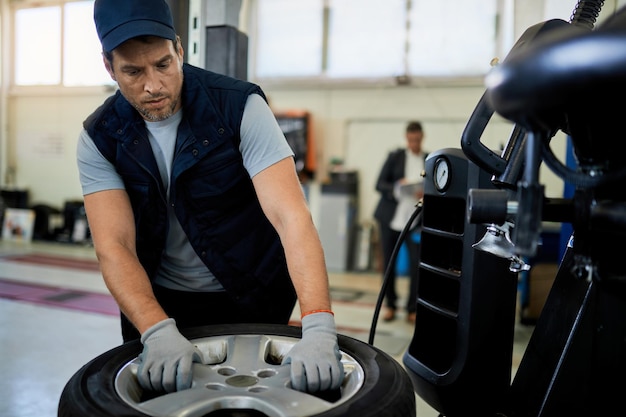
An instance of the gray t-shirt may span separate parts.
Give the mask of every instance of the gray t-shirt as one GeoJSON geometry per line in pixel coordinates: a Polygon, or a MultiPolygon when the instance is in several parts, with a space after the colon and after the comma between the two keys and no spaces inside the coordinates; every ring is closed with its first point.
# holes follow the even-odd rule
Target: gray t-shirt
{"type": "MultiPolygon", "coordinates": [[[[271,110],[265,101],[258,94],[251,94],[247,100],[240,130],[240,149],[245,167],[251,178],[266,168],[293,154],[271,110]]],[[[185,291],[222,291],[223,288],[193,250],[174,213],[168,205],[169,232],[167,238],[167,246],[154,282],[168,288],[185,291]]],[[[85,130],[79,136],[77,151],[78,166],[83,195],[105,190],[125,188],[122,180],[111,163],[101,154],[85,130]]],[[[146,122],[150,142],[169,198],[169,181],[178,126],[182,118],[182,110],[168,119],[157,122],[146,122]]]]}

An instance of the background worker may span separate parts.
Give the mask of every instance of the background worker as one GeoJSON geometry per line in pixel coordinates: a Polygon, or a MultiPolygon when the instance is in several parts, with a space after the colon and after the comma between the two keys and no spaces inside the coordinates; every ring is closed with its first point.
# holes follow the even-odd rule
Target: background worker
{"type": "MultiPolygon", "coordinates": [[[[390,274],[385,293],[385,309],[382,317],[384,321],[391,321],[396,318],[397,302],[398,298],[396,288],[396,264],[389,266],[394,248],[416,205],[423,196],[422,173],[427,155],[422,148],[424,134],[421,122],[417,121],[412,121],[407,124],[405,131],[406,147],[395,149],[389,153],[381,169],[376,184],[376,189],[381,195],[375,210],[374,216],[378,223],[384,264],[383,275],[390,266],[390,274]]],[[[409,256],[409,294],[406,305],[407,319],[410,323],[415,321],[418,277],[419,273],[419,225],[415,224],[405,240],[409,256]]]]}

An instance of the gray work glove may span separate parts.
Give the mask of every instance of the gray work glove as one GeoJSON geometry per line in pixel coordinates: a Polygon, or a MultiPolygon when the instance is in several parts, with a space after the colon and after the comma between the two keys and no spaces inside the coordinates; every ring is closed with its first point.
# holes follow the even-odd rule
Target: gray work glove
{"type": "Polygon", "coordinates": [[[140,362],[137,373],[138,380],[141,387],[147,390],[171,392],[178,391],[190,388],[192,383],[192,363],[201,361],[202,356],[197,348],[178,331],[174,319],[168,318],[150,327],[140,338],[143,345],[143,350],[139,357],[140,362]]]}
{"type": "Polygon", "coordinates": [[[330,313],[320,312],[307,315],[302,318],[302,339],[295,344],[284,358],[282,364],[291,364],[291,384],[294,389],[305,392],[314,392],[338,389],[343,382],[344,372],[338,345],[334,316],[330,313]]]}

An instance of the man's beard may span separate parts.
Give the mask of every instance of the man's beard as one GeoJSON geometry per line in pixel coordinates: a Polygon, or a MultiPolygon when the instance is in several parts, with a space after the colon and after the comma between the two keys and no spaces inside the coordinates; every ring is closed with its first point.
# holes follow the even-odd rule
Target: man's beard
{"type": "Polygon", "coordinates": [[[140,113],[145,120],[152,122],[156,122],[164,120],[172,116],[177,105],[179,99],[177,99],[172,101],[170,106],[162,111],[153,111],[149,109],[143,107],[138,103],[133,103],[133,107],[140,113]]]}

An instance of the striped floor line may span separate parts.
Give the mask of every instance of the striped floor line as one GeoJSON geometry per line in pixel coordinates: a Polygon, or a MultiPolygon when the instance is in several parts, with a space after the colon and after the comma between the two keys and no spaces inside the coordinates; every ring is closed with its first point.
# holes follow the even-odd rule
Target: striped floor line
{"type": "Polygon", "coordinates": [[[45,254],[33,253],[32,254],[14,255],[6,255],[1,257],[2,260],[28,264],[51,266],[65,268],[92,271],[99,271],[99,266],[97,260],[82,259],[45,254]]]}
{"type": "Polygon", "coordinates": [[[29,302],[37,304],[77,310],[114,316],[119,316],[119,310],[112,295],[89,292],[57,287],[23,283],[0,278],[0,298],[29,302]]]}

